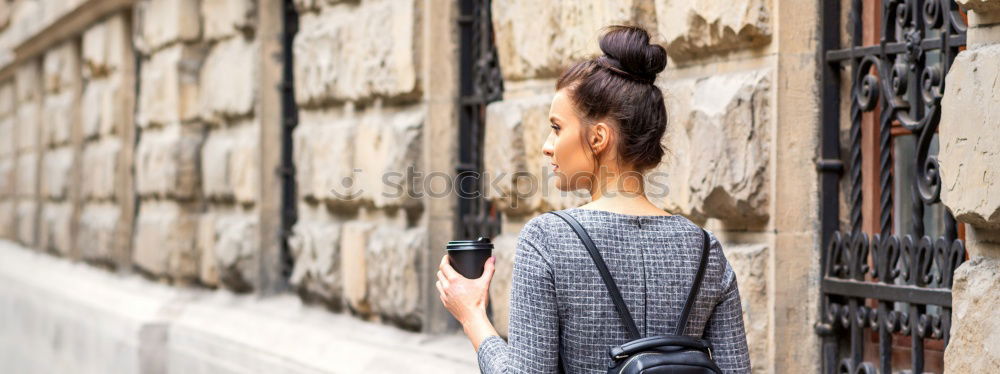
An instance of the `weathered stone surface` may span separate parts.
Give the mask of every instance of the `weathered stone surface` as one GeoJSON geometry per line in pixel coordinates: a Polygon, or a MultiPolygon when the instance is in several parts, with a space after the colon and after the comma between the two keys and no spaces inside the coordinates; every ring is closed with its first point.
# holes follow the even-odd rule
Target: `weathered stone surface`
{"type": "Polygon", "coordinates": [[[941,183],[941,198],[958,220],[982,227],[1000,228],[1000,170],[996,169],[1000,161],[1000,137],[984,135],[1000,133],[1000,106],[988,104],[1000,101],[1000,84],[996,78],[1000,75],[1000,44],[960,52],[954,61],[946,79],[939,132],[940,150],[938,157],[940,163],[941,183]]]}
{"type": "Polygon", "coordinates": [[[773,13],[770,0],[746,0],[734,1],[716,0],[693,2],[674,0],[656,0],[656,13],[659,33],[664,37],[667,44],[668,55],[675,60],[683,60],[735,50],[762,46],[770,43],[772,32],[771,19],[773,13]]]}
{"type": "Polygon", "coordinates": [[[507,212],[520,214],[537,211],[575,207],[589,201],[589,195],[582,191],[562,192],[555,187],[556,179],[550,164],[551,160],[542,153],[542,147],[551,130],[548,120],[549,107],[552,99],[552,95],[540,95],[501,101],[490,104],[487,109],[485,144],[485,171],[487,176],[486,197],[498,203],[498,208],[507,212]]]}
{"type": "Polygon", "coordinates": [[[177,44],[154,54],[144,62],[141,71],[141,88],[139,92],[137,117],[136,122],[142,127],[154,124],[166,125],[195,118],[197,114],[199,72],[205,51],[201,48],[177,44]]]}
{"type": "Polygon", "coordinates": [[[158,196],[185,199],[193,198],[200,187],[199,174],[199,158],[202,141],[200,130],[190,127],[174,125],[159,131],[145,131],[139,142],[136,153],[136,190],[140,196],[158,196]]]}
{"type": "Polygon", "coordinates": [[[647,179],[656,178],[650,182],[650,198],[674,212],[695,217],[711,217],[743,225],[763,222],[768,216],[768,172],[770,139],[771,105],[770,74],[766,71],[753,71],[671,82],[664,91],[668,94],[667,109],[671,116],[664,142],[669,152],[663,163],[647,175],[647,179]],[[665,187],[669,187],[669,196],[664,198],[665,191],[665,187]]]}
{"type": "Polygon", "coordinates": [[[44,109],[42,113],[43,120],[42,129],[43,143],[49,145],[61,145],[70,143],[71,129],[78,120],[75,107],[75,93],[70,91],[64,91],[64,92],[49,94],[44,97],[44,109]]]}
{"type": "Polygon", "coordinates": [[[370,238],[365,256],[372,260],[366,262],[368,296],[374,312],[401,325],[419,329],[422,312],[420,301],[420,271],[420,253],[426,246],[426,228],[417,228],[404,231],[381,224],[370,238]]]}
{"type": "Polygon", "coordinates": [[[52,199],[64,199],[67,195],[69,186],[71,169],[73,166],[73,155],[71,147],[61,147],[61,148],[50,150],[45,153],[43,159],[42,193],[45,196],[52,199]]]}
{"type": "Polygon", "coordinates": [[[23,152],[37,149],[41,134],[40,130],[42,126],[40,119],[40,114],[41,100],[32,102],[19,102],[17,109],[17,122],[15,123],[18,138],[17,143],[17,148],[19,152],[23,152]]]}
{"type": "Polygon", "coordinates": [[[41,65],[37,63],[27,63],[18,66],[15,72],[15,81],[16,93],[18,108],[25,102],[35,101],[41,97],[41,91],[43,87],[42,82],[41,65]]]}
{"type": "Polygon", "coordinates": [[[254,202],[257,198],[258,170],[258,133],[257,128],[252,122],[232,128],[221,129],[210,132],[202,149],[201,159],[203,163],[201,168],[202,190],[205,196],[217,200],[234,200],[245,204],[254,202]]]}
{"type": "MultiPolygon", "coordinates": [[[[372,310],[368,296],[369,292],[367,285],[367,249],[371,234],[375,227],[372,223],[363,221],[351,221],[343,225],[340,239],[340,269],[345,298],[349,307],[357,313],[367,314],[372,310]]],[[[370,259],[373,261],[378,259],[370,259]]]]}
{"type": "Polygon", "coordinates": [[[219,39],[235,35],[240,32],[253,32],[255,16],[255,4],[253,0],[201,0],[201,12],[203,19],[204,30],[203,37],[207,39],[219,39]]]}
{"type": "Polygon", "coordinates": [[[0,197],[4,197],[13,196],[16,190],[15,189],[16,176],[14,172],[17,160],[14,158],[6,158],[4,159],[0,159],[0,197]]]}
{"type": "Polygon", "coordinates": [[[252,290],[259,273],[258,265],[259,245],[256,216],[239,214],[216,217],[215,222],[215,244],[212,250],[214,255],[215,267],[221,284],[237,292],[244,292],[252,290]]]}
{"type": "Polygon", "coordinates": [[[83,160],[82,165],[83,169],[81,190],[82,196],[88,199],[103,200],[110,200],[115,198],[115,191],[119,184],[117,170],[121,145],[119,140],[115,138],[106,138],[98,141],[87,143],[82,154],[83,160]]]}
{"type": "Polygon", "coordinates": [[[45,203],[43,207],[39,231],[41,247],[48,251],[64,256],[68,256],[71,250],[72,242],[70,227],[72,215],[72,205],[69,203],[45,203]]]}
{"type": "Polygon", "coordinates": [[[108,77],[88,81],[82,93],[81,102],[82,131],[85,138],[91,138],[101,135],[117,134],[123,126],[122,108],[119,104],[127,88],[122,85],[122,75],[114,74],[108,77]]]}
{"type": "Polygon", "coordinates": [[[13,115],[16,111],[17,95],[14,84],[9,81],[6,83],[0,84],[0,118],[2,118],[13,115]]]}
{"type": "Polygon", "coordinates": [[[17,170],[16,195],[22,197],[33,197],[38,192],[36,180],[38,170],[37,159],[37,155],[34,151],[30,153],[20,154],[17,159],[17,170]]]}
{"type": "Polygon", "coordinates": [[[12,157],[17,150],[16,139],[17,141],[17,135],[14,131],[15,129],[16,117],[11,116],[10,118],[6,118],[0,119],[0,158],[12,157]]]}
{"type": "Polygon", "coordinates": [[[136,221],[132,249],[132,259],[134,264],[144,271],[154,276],[171,277],[177,279],[193,279],[198,275],[196,245],[197,215],[189,208],[173,202],[147,201],[140,204],[136,221]]]}
{"type": "Polygon", "coordinates": [[[46,92],[63,92],[71,90],[79,84],[80,72],[79,50],[77,48],[75,43],[69,42],[64,42],[49,50],[44,54],[43,63],[44,87],[46,92]]]}
{"type": "Polygon", "coordinates": [[[724,245],[725,255],[736,275],[742,306],[745,329],[750,350],[750,358],[753,373],[759,373],[767,372],[768,364],[768,333],[771,312],[768,305],[768,247],[762,244],[750,245],[724,245]]]}
{"type": "Polygon", "coordinates": [[[290,283],[311,296],[319,298],[336,305],[342,297],[342,284],[339,272],[340,268],[340,225],[333,222],[327,222],[315,220],[300,220],[295,224],[289,244],[294,259],[294,267],[290,279],[290,283]]]}
{"type": "Polygon", "coordinates": [[[493,314],[493,323],[499,334],[503,336],[508,336],[510,302],[510,298],[513,264],[516,252],[516,246],[518,234],[505,232],[492,239],[494,246],[493,254],[496,258],[495,270],[490,287],[490,303],[493,314]]]}
{"type": "Polygon", "coordinates": [[[293,146],[298,192],[300,196],[308,200],[331,200],[336,203],[353,204],[357,199],[357,188],[354,184],[353,155],[355,148],[354,136],[356,125],[328,112],[301,111],[300,116],[300,124],[295,128],[293,136],[293,146]]]}
{"type": "Polygon", "coordinates": [[[545,1],[517,0],[513,1],[498,1],[492,3],[492,18],[501,70],[506,80],[519,80],[535,77],[556,77],[568,61],[575,61],[600,53],[598,42],[601,28],[609,25],[642,21],[644,15],[654,12],[642,0],[611,1],[595,0],[549,2],[545,1]]]}
{"type": "Polygon", "coordinates": [[[354,176],[356,189],[361,199],[373,202],[376,207],[407,205],[419,204],[407,174],[417,168],[421,151],[421,131],[425,114],[422,109],[386,113],[373,113],[365,115],[356,130],[354,144],[359,145],[355,147],[353,166],[357,172],[354,176]]]}
{"type": "Polygon", "coordinates": [[[256,69],[257,51],[256,43],[240,37],[224,40],[215,45],[208,54],[201,70],[201,91],[199,97],[201,111],[204,117],[214,119],[246,115],[253,111],[255,102],[255,93],[257,89],[256,69]]]}
{"type": "Polygon", "coordinates": [[[956,0],[956,3],[963,9],[967,11],[974,11],[980,13],[996,12],[1000,12],[1000,2],[993,0],[956,0]]]}
{"type": "Polygon", "coordinates": [[[951,334],[952,338],[945,350],[945,372],[958,373],[990,372],[1000,366],[1000,351],[991,348],[1000,346],[1000,319],[996,319],[996,312],[1000,305],[1000,295],[997,291],[1000,287],[1000,260],[987,257],[977,257],[963,264],[956,270],[952,289],[953,307],[951,334]]]}
{"type": "Polygon", "coordinates": [[[359,5],[342,4],[324,9],[320,12],[303,14],[300,21],[300,30],[296,35],[293,48],[294,58],[296,101],[301,104],[364,99],[374,96],[391,97],[419,97],[416,39],[418,34],[417,21],[419,13],[414,0],[391,1],[385,0],[362,1],[359,5]]]}
{"type": "Polygon", "coordinates": [[[146,0],[141,6],[141,22],[136,23],[141,27],[142,50],[152,51],[170,43],[180,41],[194,41],[200,36],[200,25],[199,4],[198,0],[146,0]]]}
{"type": "Polygon", "coordinates": [[[79,221],[79,232],[76,239],[76,245],[83,259],[96,262],[113,263],[113,250],[115,246],[115,238],[118,233],[121,208],[112,204],[87,204],[82,210],[79,221]]]}
{"type": "Polygon", "coordinates": [[[92,26],[84,32],[82,40],[83,76],[91,79],[105,76],[120,69],[126,64],[132,62],[126,60],[128,56],[128,45],[131,41],[124,14],[117,14],[92,26]]]}
{"type": "Polygon", "coordinates": [[[34,201],[22,200],[17,203],[17,240],[22,244],[29,246],[34,246],[34,240],[36,209],[36,204],[34,201]]]}
{"type": "Polygon", "coordinates": [[[219,213],[210,212],[200,215],[198,222],[198,230],[196,240],[196,246],[197,250],[200,255],[199,268],[199,281],[206,286],[214,287],[218,287],[220,284],[218,267],[215,258],[214,248],[217,240],[215,227],[219,213]]]}
{"type": "Polygon", "coordinates": [[[258,187],[260,183],[259,173],[261,169],[259,156],[260,144],[259,126],[255,123],[247,123],[239,126],[237,130],[229,167],[234,198],[237,202],[246,205],[255,203],[258,198],[258,187]]]}

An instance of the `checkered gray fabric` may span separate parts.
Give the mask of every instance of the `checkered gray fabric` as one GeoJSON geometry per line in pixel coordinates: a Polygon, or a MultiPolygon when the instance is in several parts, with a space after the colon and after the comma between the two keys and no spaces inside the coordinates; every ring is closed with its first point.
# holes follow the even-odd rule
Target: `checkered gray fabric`
{"type": "MultiPolygon", "coordinates": [[[[566,373],[606,373],[609,361],[608,349],[630,340],[596,268],[585,247],[568,224],[553,214],[543,214],[527,222],[517,241],[510,302],[509,340],[494,336],[483,341],[478,352],[479,365],[482,373],[552,373],[561,370],[566,373]]],[[[596,210],[573,208],[565,211],[578,220],[590,235],[607,264],[640,331],[644,336],[672,334],[700,261],[702,237],[699,227],[682,216],[636,216],[596,210]]],[[[742,310],[735,275],[714,235],[710,235],[712,245],[706,274],[689,318],[685,334],[706,339],[712,344],[714,361],[727,373],[745,373],[750,371],[749,355],[742,317],[742,310]]]]}

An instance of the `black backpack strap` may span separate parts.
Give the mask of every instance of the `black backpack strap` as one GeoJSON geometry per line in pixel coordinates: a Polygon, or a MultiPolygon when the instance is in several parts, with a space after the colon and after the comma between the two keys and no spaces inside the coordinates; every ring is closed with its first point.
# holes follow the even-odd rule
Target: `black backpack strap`
{"type": "Polygon", "coordinates": [[[699,289],[706,271],[710,249],[710,239],[708,233],[702,228],[703,244],[703,249],[701,257],[700,264],[695,276],[694,282],[691,287],[676,328],[675,335],[681,336],[684,333],[690,312],[693,306],[696,295],[699,289]]]}
{"type": "Polygon", "coordinates": [[[587,232],[578,221],[566,213],[559,211],[549,211],[568,223],[576,233],[587,249],[601,276],[614,303],[620,318],[628,331],[632,340],[641,338],[640,334],[621,294],[619,289],[615,283],[607,266],[587,232]]]}

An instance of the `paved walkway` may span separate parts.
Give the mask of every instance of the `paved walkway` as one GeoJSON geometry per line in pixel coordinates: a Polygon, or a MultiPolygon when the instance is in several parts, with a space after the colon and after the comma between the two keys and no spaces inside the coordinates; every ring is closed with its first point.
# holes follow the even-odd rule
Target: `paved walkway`
{"type": "Polygon", "coordinates": [[[348,316],[305,305],[292,294],[264,298],[227,292],[177,288],[155,283],[135,275],[125,276],[36,252],[11,242],[0,240],[0,372],[13,373],[309,373],[478,373],[471,344],[461,335],[433,336],[403,331],[392,327],[360,321],[348,316]]]}

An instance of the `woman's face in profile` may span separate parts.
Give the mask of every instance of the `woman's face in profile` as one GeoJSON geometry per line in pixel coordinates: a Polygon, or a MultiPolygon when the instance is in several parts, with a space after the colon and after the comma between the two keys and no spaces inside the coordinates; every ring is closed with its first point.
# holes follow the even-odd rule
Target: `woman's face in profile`
{"type": "Polygon", "coordinates": [[[581,135],[584,124],[577,114],[565,89],[560,89],[554,96],[550,108],[549,117],[550,125],[552,129],[542,148],[543,154],[549,157],[556,177],[556,188],[563,191],[571,191],[588,187],[590,182],[594,164],[587,151],[581,135]]]}

